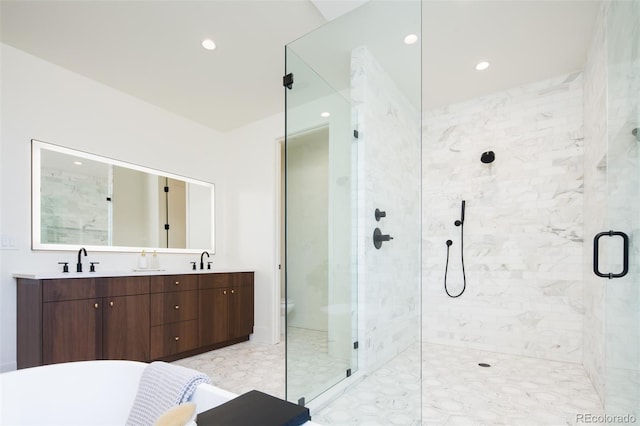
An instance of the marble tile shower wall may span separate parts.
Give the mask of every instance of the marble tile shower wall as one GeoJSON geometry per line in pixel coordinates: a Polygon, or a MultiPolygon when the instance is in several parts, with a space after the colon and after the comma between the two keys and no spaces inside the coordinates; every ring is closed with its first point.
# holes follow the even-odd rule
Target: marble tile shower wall
{"type": "Polygon", "coordinates": [[[583,174],[583,79],[581,71],[423,113],[423,341],[557,360],[582,362],[583,174]],[[460,254],[460,229],[453,224],[460,215],[460,201],[467,201],[464,241],[467,284],[466,292],[457,299],[447,298],[443,286],[447,239],[453,240],[448,279],[450,292],[458,292],[462,285],[460,254]],[[496,159],[492,164],[480,163],[481,152],[495,151],[496,159]]]}
{"type": "Polygon", "coordinates": [[[360,135],[358,142],[358,242],[358,288],[359,322],[358,337],[360,344],[359,367],[366,371],[371,371],[386,363],[420,339],[420,143],[420,113],[400,91],[378,62],[365,47],[352,50],[351,63],[351,89],[355,123],[360,135]],[[393,236],[393,241],[385,242],[380,250],[374,248],[372,234],[375,227],[393,236]],[[388,215],[379,222],[375,221],[374,212],[377,207],[388,215]]]}

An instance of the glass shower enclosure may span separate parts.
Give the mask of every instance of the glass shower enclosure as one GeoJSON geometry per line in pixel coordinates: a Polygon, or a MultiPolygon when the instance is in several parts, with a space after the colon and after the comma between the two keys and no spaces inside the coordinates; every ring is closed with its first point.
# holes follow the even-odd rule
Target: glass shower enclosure
{"type": "Polygon", "coordinates": [[[618,238],[609,238],[610,242],[604,243],[607,268],[604,272],[619,273],[627,266],[628,273],[620,278],[606,280],[605,289],[606,310],[605,331],[605,384],[604,409],[613,424],[624,423],[629,416],[640,420],[640,269],[637,261],[640,257],[640,175],[640,110],[639,106],[640,84],[640,36],[639,32],[640,12],[640,1],[614,1],[609,4],[607,48],[607,140],[606,166],[607,178],[606,188],[607,216],[606,221],[608,228],[628,238],[626,251],[618,238]]]}
{"type": "Polygon", "coordinates": [[[421,258],[421,1],[377,1],[367,3],[286,46],[286,90],[285,188],[286,298],[292,309],[286,315],[286,399],[302,404],[329,398],[328,390],[357,383],[360,378],[386,368],[401,359],[404,371],[386,379],[402,393],[410,415],[420,421],[421,258]]]}

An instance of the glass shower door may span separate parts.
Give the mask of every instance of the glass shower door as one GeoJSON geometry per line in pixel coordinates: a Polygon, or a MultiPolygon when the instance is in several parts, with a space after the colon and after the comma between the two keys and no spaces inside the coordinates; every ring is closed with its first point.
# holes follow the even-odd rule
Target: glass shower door
{"type": "Polygon", "coordinates": [[[348,102],[330,86],[288,46],[286,52],[286,72],[290,79],[286,92],[285,189],[286,269],[286,300],[291,308],[286,316],[286,394],[289,401],[305,404],[332,386],[349,376],[357,370],[357,358],[354,346],[357,302],[355,263],[353,256],[354,200],[356,181],[352,171],[352,133],[350,129],[350,107],[348,102]]]}
{"type": "Polygon", "coordinates": [[[287,339],[287,400],[308,403],[316,420],[322,424],[418,424],[421,417],[421,112],[421,1],[381,1],[368,2],[286,46],[286,111],[286,297],[294,306],[286,321],[287,339]],[[365,408],[354,414],[353,405],[363,405],[359,398],[366,398],[365,408]]]}
{"type": "MultiPolygon", "coordinates": [[[[640,417],[640,165],[640,135],[636,129],[640,126],[640,110],[638,106],[640,90],[640,0],[611,2],[607,25],[608,31],[607,49],[608,53],[608,118],[607,186],[608,190],[608,222],[611,229],[628,234],[628,273],[621,278],[606,280],[605,410],[611,424],[636,422],[640,417]],[[626,420],[631,416],[636,418],[632,421],[626,420]]],[[[609,271],[617,273],[624,269],[624,246],[611,239],[608,247],[607,260],[609,271]]]]}

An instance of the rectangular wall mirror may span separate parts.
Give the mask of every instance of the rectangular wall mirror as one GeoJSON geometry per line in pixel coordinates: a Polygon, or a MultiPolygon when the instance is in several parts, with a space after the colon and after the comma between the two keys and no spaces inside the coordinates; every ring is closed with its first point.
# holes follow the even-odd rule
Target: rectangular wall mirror
{"type": "Polygon", "coordinates": [[[187,252],[214,251],[214,184],[176,175],[39,141],[32,139],[32,249],[37,250],[77,250],[79,246],[96,251],[130,251],[187,252]]]}

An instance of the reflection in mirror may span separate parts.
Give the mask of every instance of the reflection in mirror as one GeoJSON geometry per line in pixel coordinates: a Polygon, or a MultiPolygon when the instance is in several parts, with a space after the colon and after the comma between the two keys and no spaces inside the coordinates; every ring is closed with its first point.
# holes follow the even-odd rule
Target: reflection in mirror
{"type": "Polygon", "coordinates": [[[95,250],[125,250],[136,251],[143,248],[161,251],[214,251],[214,188],[213,184],[174,175],[123,162],[32,140],[33,225],[33,249],[63,249],[75,250],[79,245],[95,250]]]}

